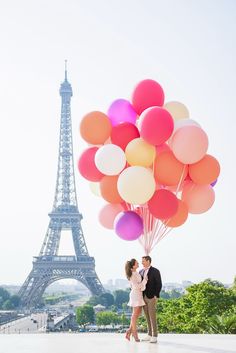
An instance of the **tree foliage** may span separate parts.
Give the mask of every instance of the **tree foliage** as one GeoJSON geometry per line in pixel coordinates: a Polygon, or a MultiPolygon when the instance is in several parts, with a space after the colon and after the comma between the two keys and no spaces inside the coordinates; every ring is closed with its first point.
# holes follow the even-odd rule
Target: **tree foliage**
{"type": "Polygon", "coordinates": [[[84,305],[82,306],[77,308],[76,315],[76,319],[78,324],[82,326],[84,326],[88,324],[94,323],[95,319],[95,315],[93,307],[89,305],[84,305]]]}

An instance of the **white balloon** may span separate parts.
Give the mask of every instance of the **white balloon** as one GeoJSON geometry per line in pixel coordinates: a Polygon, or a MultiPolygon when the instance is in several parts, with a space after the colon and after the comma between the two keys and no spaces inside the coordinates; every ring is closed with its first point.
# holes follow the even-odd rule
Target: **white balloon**
{"type": "Polygon", "coordinates": [[[171,101],[166,103],[165,104],[163,108],[167,110],[172,116],[174,120],[178,120],[185,119],[189,118],[189,112],[187,108],[183,103],[175,101],[171,101]]]}
{"type": "Polygon", "coordinates": [[[101,197],[100,184],[99,182],[90,182],[89,185],[91,192],[96,196],[101,197]]]}
{"type": "Polygon", "coordinates": [[[103,146],[98,149],[95,155],[95,164],[99,171],[106,175],[118,175],[124,168],[126,164],[126,159],[124,151],[118,146],[113,144],[108,144],[103,146]]]}

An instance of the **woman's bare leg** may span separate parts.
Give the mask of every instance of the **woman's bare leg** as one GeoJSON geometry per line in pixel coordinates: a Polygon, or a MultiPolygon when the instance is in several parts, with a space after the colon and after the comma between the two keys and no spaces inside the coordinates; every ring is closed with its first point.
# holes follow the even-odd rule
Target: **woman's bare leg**
{"type": "Polygon", "coordinates": [[[137,320],[141,313],[142,307],[133,307],[133,311],[132,313],[130,326],[133,336],[137,338],[135,339],[138,339],[137,334],[137,320]]]}

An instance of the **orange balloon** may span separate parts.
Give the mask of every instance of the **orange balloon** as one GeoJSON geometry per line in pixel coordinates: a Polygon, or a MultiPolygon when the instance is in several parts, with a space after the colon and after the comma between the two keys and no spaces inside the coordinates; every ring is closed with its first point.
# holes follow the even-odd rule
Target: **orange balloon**
{"type": "Polygon", "coordinates": [[[155,178],[158,183],[170,186],[171,185],[178,185],[179,182],[184,180],[188,172],[188,166],[182,163],[176,159],[172,151],[166,151],[156,156],[156,158],[154,162],[154,174],[155,178]]]}
{"type": "Polygon", "coordinates": [[[93,111],[95,112],[91,112],[84,116],[80,124],[80,133],[83,139],[90,144],[98,145],[100,144],[104,144],[106,140],[110,137],[111,129],[112,131],[112,126],[110,121],[108,117],[103,113],[98,111],[93,111]]]}
{"type": "Polygon", "coordinates": [[[188,216],[188,208],[186,204],[186,203],[181,200],[178,199],[178,208],[176,214],[171,218],[167,221],[167,226],[170,227],[177,227],[183,224],[187,220],[188,216]]]}
{"type": "Polygon", "coordinates": [[[209,184],[215,181],[219,175],[220,171],[220,166],[218,161],[213,156],[209,155],[205,155],[199,162],[189,165],[189,174],[192,180],[197,184],[201,184],[201,185],[205,184],[209,184]]]}
{"type": "Polygon", "coordinates": [[[113,203],[120,203],[124,201],[121,197],[118,191],[117,186],[117,181],[119,176],[104,176],[100,182],[100,189],[102,197],[108,202],[113,203]]]}

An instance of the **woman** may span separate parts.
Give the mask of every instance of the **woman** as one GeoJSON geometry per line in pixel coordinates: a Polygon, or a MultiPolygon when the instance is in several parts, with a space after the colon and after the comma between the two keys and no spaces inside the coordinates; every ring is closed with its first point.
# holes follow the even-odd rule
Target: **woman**
{"type": "Polygon", "coordinates": [[[147,281],[147,277],[145,277],[142,281],[142,278],[140,274],[136,271],[139,266],[139,265],[136,259],[130,259],[132,260],[126,262],[125,269],[126,274],[127,278],[130,282],[131,290],[130,294],[130,298],[128,304],[130,306],[133,308],[131,319],[130,326],[126,333],[126,337],[129,341],[131,333],[137,343],[141,340],[138,337],[137,331],[137,327],[136,323],[138,318],[141,314],[142,308],[145,304],[142,291],[144,292],[147,281]]]}

